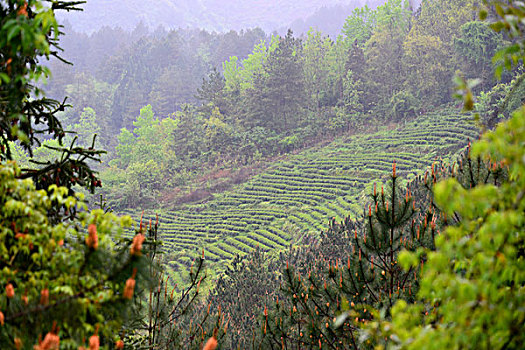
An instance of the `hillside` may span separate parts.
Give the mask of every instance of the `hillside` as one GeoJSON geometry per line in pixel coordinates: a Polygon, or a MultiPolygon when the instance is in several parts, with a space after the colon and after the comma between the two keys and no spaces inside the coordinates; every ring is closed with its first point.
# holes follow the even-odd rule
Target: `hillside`
{"type": "MultiPolygon", "coordinates": [[[[423,116],[397,129],[379,131],[368,134],[338,138],[327,146],[307,150],[275,164],[266,171],[235,189],[217,196],[203,205],[188,206],[179,210],[161,213],[161,232],[168,248],[174,253],[186,256],[170,263],[176,272],[181,264],[190,264],[190,258],[203,248],[208,259],[218,262],[232,259],[235,255],[248,252],[258,245],[265,250],[277,250],[285,247],[307,232],[318,232],[325,229],[330,218],[339,220],[349,215],[356,217],[361,211],[372,184],[386,178],[391,171],[393,159],[397,161],[397,168],[402,176],[408,179],[423,171],[437,159],[450,157],[480,134],[469,118],[453,110],[447,110],[423,116]]],[[[138,219],[138,212],[128,212],[138,219]]],[[[154,213],[149,213],[146,218],[152,218],[154,213]]]]}
{"type": "MultiPolygon", "coordinates": [[[[69,13],[63,16],[72,23],[75,30],[86,32],[92,32],[104,26],[118,26],[124,29],[131,30],[141,21],[152,29],[161,26],[168,28],[184,28],[188,27],[205,29],[215,31],[239,30],[248,28],[259,27],[269,32],[285,26],[289,26],[292,22],[304,20],[322,7],[330,7],[336,5],[348,5],[359,6],[367,2],[363,0],[293,0],[259,1],[237,0],[201,0],[195,1],[187,0],[90,0],[83,7],[85,11],[77,13],[69,13]]],[[[382,1],[368,1],[373,5],[382,1]]]]}

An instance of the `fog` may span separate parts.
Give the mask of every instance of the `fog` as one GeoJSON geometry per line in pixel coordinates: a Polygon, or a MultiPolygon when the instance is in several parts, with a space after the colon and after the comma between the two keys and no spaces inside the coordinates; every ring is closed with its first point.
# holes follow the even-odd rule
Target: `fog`
{"type": "MultiPolygon", "coordinates": [[[[152,29],[162,26],[167,29],[176,28],[198,28],[220,32],[259,27],[269,33],[273,31],[282,32],[286,28],[295,26],[300,32],[310,24],[335,34],[333,27],[342,25],[344,18],[349,15],[353,8],[367,4],[371,7],[375,7],[385,0],[273,0],[269,1],[243,0],[90,0],[83,6],[84,12],[62,14],[73,26],[75,30],[89,33],[95,31],[104,26],[119,27],[130,31],[141,22],[152,29]]],[[[411,0],[417,2],[421,0],[411,0]]]]}

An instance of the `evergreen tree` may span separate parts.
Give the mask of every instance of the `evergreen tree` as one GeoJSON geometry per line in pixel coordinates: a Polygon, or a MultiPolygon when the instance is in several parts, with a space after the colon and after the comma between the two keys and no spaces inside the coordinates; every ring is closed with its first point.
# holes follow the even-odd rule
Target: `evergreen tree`
{"type": "Polygon", "coordinates": [[[0,344],[7,349],[51,349],[60,342],[64,348],[77,348],[89,342],[113,347],[120,340],[119,331],[134,296],[139,295],[140,286],[148,280],[145,269],[147,264],[141,252],[144,237],[140,229],[133,240],[123,238],[124,231],[130,227],[131,221],[129,217],[117,217],[100,209],[89,211],[82,195],[68,196],[68,189],[54,185],[47,190],[37,190],[31,180],[16,179],[21,174],[15,164],[0,164],[0,208],[1,233],[0,238],[0,284],[6,291],[0,295],[0,344]],[[72,220],[65,220],[55,224],[47,218],[56,207],[63,207],[76,214],[72,220]]]}
{"type": "Polygon", "coordinates": [[[215,68],[214,68],[207,78],[203,78],[201,87],[197,89],[197,93],[196,98],[201,101],[204,108],[211,104],[212,105],[218,107],[220,112],[224,114],[230,114],[229,101],[226,99],[224,90],[226,85],[225,80],[221,73],[215,68]]]}
{"type": "Polygon", "coordinates": [[[329,249],[323,254],[318,255],[305,274],[298,273],[294,267],[287,264],[283,274],[282,299],[277,301],[271,312],[266,311],[260,323],[260,340],[263,347],[315,348],[326,345],[335,349],[358,348],[359,338],[359,323],[371,319],[370,307],[375,306],[384,309],[388,314],[397,299],[411,300],[418,287],[417,275],[420,266],[405,272],[398,263],[398,254],[403,249],[414,251],[421,247],[433,247],[434,239],[437,234],[433,209],[426,208],[419,219],[409,188],[402,194],[394,162],[394,169],[386,192],[382,187],[380,192],[375,189],[369,206],[361,222],[355,222],[348,218],[340,224],[332,222],[324,237],[328,243],[337,246],[337,240],[344,248],[337,253],[329,249]]]}
{"type": "Polygon", "coordinates": [[[306,39],[304,42],[301,54],[304,77],[304,86],[309,109],[319,112],[321,108],[326,105],[335,105],[330,84],[330,76],[329,72],[331,63],[328,56],[332,49],[333,43],[328,37],[324,37],[320,31],[310,30],[306,39]]]}
{"type": "MultiPolygon", "coordinates": [[[[524,314],[520,311],[525,304],[523,268],[524,237],[525,190],[522,143],[525,138],[525,108],[516,111],[511,120],[501,124],[473,146],[473,155],[509,172],[508,181],[503,181],[499,187],[489,182],[473,188],[464,188],[455,178],[440,182],[435,187],[436,201],[447,215],[459,219],[456,224],[449,226],[437,242],[437,251],[428,254],[428,263],[421,273],[421,288],[413,305],[400,301],[393,307],[391,323],[376,313],[376,321],[367,325],[367,335],[381,348],[394,346],[409,349],[430,349],[453,348],[476,349],[488,347],[494,349],[521,349],[524,341],[524,314]]],[[[412,268],[418,264],[421,253],[403,253],[400,260],[405,269],[412,268]]]]}
{"type": "MultiPolygon", "coordinates": [[[[347,73],[345,81],[347,84],[351,83],[352,89],[355,95],[358,96],[358,103],[364,111],[368,110],[371,102],[365,100],[366,73],[366,61],[363,49],[358,44],[356,40],[355,42],[351,44],[348,50],[348,56],[345,67],[347,73]],[[352,72],[349,76],[348,72],[352,72]]],[[[343,82],[342,93],[343,91],[342,97],[350,95],[345,92],[344,84],[343,82]]]]}
{"type": "Polygon", "coordinates": [[[220,306],[224,313],[228,315],[230,329],[221,343],[221,347],[231,349],[255,348],[259,346],[258,325],[261,316],[272,300],[282,300],[283,296],[279,286],[282,281],[282,277],[280,271],[287,262],[295,266],[301,271],[306,272],[308,264],[316,258],[317,239],[308,239],[281,252],[264,252],[258,247],[244,257],[238,256],[227,267],[225,273],[221,275],[215,287],[211,291],[209,300],[215,308],[220,306]]]}
{"type": "Polygon", "coordinates": [[[152,350],[157,349],[202,349],[203,345],[209,338],[213,337],[221,342],[227,331],[228,325],[225,315],[219,311],[216,318],[212,315],[211,304],[205,305],[201,297],[205,294],[203,290],[207,279],[206,264],[204,254],[193,261],[189,273],[189,278],[183,286],[173,285],[173,282],[163,268],[168,265],[171,257],[161,246],[161,236],[159,232],[159,219],[158,214],[154,225],[151,219],[145,233],[148,241],[152,242],[143,252],[148,255],[150,263],[148,267],[149,284],[144,285],[140,293],[141,297],[135,298],[131,316],[121,331],[126,335],[126,344],[135,348],[152,350]]]}
{"type": "MultiPolygon", "coordinates": [[[[20,146],[32,157],[34,147],[40,145],[41,137],[52,137],[58,140],[59,146],[53,148],[61,155],[52,161],[41,163],[33,161],[39,166],[17,174],[21,178],[31,178],[39,189],[48,189],[49,185],[66,186],[71,196],[74,192],[71,188],[77,184],[87,188],[92,192],[101,184],[95,172],[90,168],[88,161],[98,162],[103,151],[94,150],[94,137],[90,149],[62,144],[66,133],[56,114],[67,107],[65,100],[61,102],[46,98],[41,89],[36,86],[39,81],[48,77],[50,72],[41,62],[44,58],[54,57],[61,60],[58,54],[60,50],[59,39],[61,34],[53,12],[60,10],[78,10],[79,1],[55,1],[48,10],[42,1],[10,1],[0,3],[0,160],[4,161],[13,159],[8,142],[19,142],[20,146]]],[[[48,214],[57,222],[61,220],[57,211],[48,214]]]]}
{"type": "Polygon", "coordinates": [[[247,122],[279,132],[284,132],[293,126],[298,121],[301,108],[304,104],[304,88],[302,68],[300,62],[300,54],[301,48],[300,41],[294,37],[290,30],[286,37],[282,37],[276,50],[270,54],[264,66],[264,71],[255,77],[253,88],[248,91],[248,116],[252,121],[247,122]]]}
{"type": "Polygon", "coordinates": [[[320,344],[339,349],[367,347],[360,341],[363,325],[375,319],[370,310],[381,309],[384,316],[389,317],[397,299],[409,303],[413,302],[420,286],[418,275],[428,259],[425,255],[420,256],[418,264],[405,271],[397,261],[400,251],[418,252],[421,247],[430,251],[435,250],[435,241],[445,226],[462,221],[462,216],[445,214],[436,203],[433,194],[433,186],[442,179],[453,177],[466,189],[492,184],[499,186],[508,178],[502,164],[471,157],[470,144],[453,164],[435,162],[423,176],[418,176],[407,185],[403,185],[399,177],[393,172],[386,190],[375,188],[362,220],[354,221],[349,218],[340,223],[332,221],[328,230],[321,233],[319,240],[308,243],[311,248],[304,253],[307,258],[290,261],[283,273],[281,289],[272,295],[276,306],[267,308],[264,317],[259,317],[259,339],[256,343],[266,347],[315,348],[320,344]]]}
{"type": "Polygon", "coordinates": [[[249,348],[253,343],[253,334],[260,312],[271,299],[278,288],[278,275],[274,273],[274,269],[280,269],[270,253],[265,253],[258,247],[245,257],[237,256],[219,279],[210,296],[210,302],[216,307],[220,306],[228,316],[230,320],[230,331],[225,338],[222,345],[224,348],[241,349],[249,348]]]}
{"type": "MultiPolygon", "coordinates": [[[[435,187],[436,201],[446,215],[455,219],[455,225],[449,226],[437,242],[436,252],[403,253],[400,260],[405,269],[414,267],[422,254],[428,254],[429,262],[421,277],[421,287],[416,303],[409,305],[399,301],[393,309],[391,323],[376,314],[377,321],[370,323],[367,328],[367,336],[376,342],[377,348],[398,347],[409,349],[472,348],[515,349],[522,348],[524,315],[519,311],[525,304],[523,269],[525,193],[525,183],[523,177],[523,144],[525,137],[525,110],[523,106],[514,113],[513,117],[482,137],[473,147],[472,153],[477,162],[470,160],[470,144],[468,151],[469,158],[467,170],[458,172],[461,176],[459,180],[454,178],[438,183],[435,187]],[[485,180],[475,187],[465,187],[461,180],[465,178],[472,184],[476,173],[485,180]],[[474,168],[475,163],[489,165],[484,173],[480,167],[474,168]],[[494,181],[486,181],[492,176],[494,181]]],[[[495,8],[497,21],[491,26],[495,29],[508,31],[516,42],[506,47],[498,54],[510,69],[519,56],[522,60],[525,55],[522,50],[524,7],[512,2],[494,1],[484,1],[485,4],[495,8]]],[[[473,96],[470,87],[464,80],[458,79],[459,84],[457,88],[462,94],[465,109],[472,110],[473,96]]],[[[480,16],[483,20],[489,14],[487,8],[480,10],[480,16]]]]}
{"type": "MultiPolygon", "coordinates": [[[[37,86],[39,80],[49,76],[49,70],[41,64],[42,58],[57,57],[60,32],[55,17],[55,10],[75,10],[79,1],[53,1],[51,5],[39,0],[21,1],[10,0],[0,3],[0,114],[1,145],[0,184],[1,230],[0,283],[6,291],[0,297],[0,342],[4,348],[25,349],[58,349],[60,342],[65,349],[83,347],[88,341],[91,349],[102,347],[124,347],[117,333],[124,320],[132,299],[147,278],[144,273],[146,262],[141,250],[145,239],[141,227],[133,239],[123,238],[124,231],[130,227],[130,217],[117,217],[100,209],[89,211],[82,194],[72,190],[76,183],[93,190],[100,184],[88,161],[98,161],[102,152],[93,149],[94,137],[90,148],[75,147],[75,139],[68,148],[61,146],[66,133],[56,115],[67,105],[45,98],[37,86]],[[21,173],[17,165],[7,161],[13,158],[8,142],[15,142],[32,156],[37,154],[35,150],[45,137],[50,137],[45,148],[58,154],[57,158],[43,162],[33,161],[37,166],[21,173]]],[[[93,124],[91,118],[86,118],[87,124],[93,124]]]]}
{"type": "Polygon", "coordinates": [[[387,107],[392,96],[401,90],[405,79],[404,55],[403,42],[410,28],[410,22],[412,13],[408,7],[406,2],[399,0],[389,0],[377,10],[377,25],[372,35],[365,45],[367,84],[367,101],[382,113],[387,114],[384,108],[387,107]]]}
{"type": "Polygon", "coordinates": [[[461,35],[460,29],[462,25],[475,19],[475,6],[480,4],[480,0],[437,0],[423,2],[418,13],[414,18],[413,23],[403,45],[406,55],[405,59],[408,84],[413,95],[422,100],[424,107],[426,108],[451,101],[452,83],[452,78],[455,72],[454,51],[454,40],[461,35]]]}

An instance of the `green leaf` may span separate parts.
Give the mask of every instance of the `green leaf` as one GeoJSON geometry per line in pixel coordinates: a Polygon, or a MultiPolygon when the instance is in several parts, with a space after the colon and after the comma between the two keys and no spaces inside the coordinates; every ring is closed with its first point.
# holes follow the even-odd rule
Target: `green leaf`
{"type": "Polygon", "coordinates": [[[488,13],[485,9],[481,9],[483,10],[480,10],[479,14],[479,18],[482,20],[485,20],[487,17],[488,13]]]}
{"type": "Polygon", "coordinates": [[[10,77],[5,73],[0,72],[0,86],[2,83],[2,81],[6,83],[7,84],[11,81],[10,77]]]}
{"type": "Polygon", "coordinates": [[[11,41],[19,32],[20,34],[21,28],[18,26],[16,25],[12,27],[8,30],[7,39],[9,41],[11,41]]]}
{"type": "Polygon", "coordinates": [[[406,270],[407,270],[411,267],[415,267],[419,264],[419,260],[416,254],[406,251],[401,251],[399,255],[399,262],[402,267],[406,270]]]}

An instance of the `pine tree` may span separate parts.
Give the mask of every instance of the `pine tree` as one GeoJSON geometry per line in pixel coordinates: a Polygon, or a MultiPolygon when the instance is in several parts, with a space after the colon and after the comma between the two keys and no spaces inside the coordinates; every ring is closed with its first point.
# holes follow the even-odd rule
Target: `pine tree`
{"type": "Polygon", "coordinates": [[[331,257],[331,251],[319,254],[305,275],[298,273],[295,268],[287,264],[283,274],[282,292],[285,298],[277,302],[272,312],[265,311],[260,326],[262,346],[300,348],[309,348],[323,346],[340,349],[358,348],[359,323],[371,319],[370,308],[373,306],[382,309],[388,314],[397,299],[411,300],[418,287],[417,275],[420,267],[406,272],[402,270],[397,261],[398,253],[403,249],[414,251],[420,247],[432,247],[437,230],[431,209],[424,213],[422,222],[417,220],[418,212],[409,188],[403,194],[395,163],[387,189],[374,190],[371,203],[366,209],[362,221],[356,222],[348,218],[340,224],[332,222],[329,229],[325,234],[326,238],[333,237],[347,244],[346,259],[341,257],[341,251],[331,257]],[[336,320],[337,315],[343,315],[336,320]]]}
{"type": "MultiPolygon", "coordinates": [[[[348,57],[345,65],[345,69],[347,73],[345,78],[349,77],[359,98],[359,103],[363,111],[368,110],[370,103],[366,101],[364,93],[365,93],[366,76],[365,72],[366,68],[366,60],[364,50],[358,46],[357,40],[348,48],[348,57]],[[350,77],[348,74],[349,70],[351,72],[350,77]]],[[[344,100],[345,93],[344,84],[344,79],[340,88],[340,99],[344,100]]]]}
{"type": "Polygon", "coordinates": [[[48,191],[36,190],[31,180],[18,180],[19,170],[15,164],[0,164],[0,223],[0,285],[5,292],[0,293],[0,343],[3,348],[14,348],[18,342],[25,349],[49,349],[45,344],[51,338],[70,348],[84,346],[87,340],[92,338],[104,345],[115,344],[119,339],[118,331],[134,298],[140,295],[140,287],[147,279],[146,267],[147,263],[142,253],[143,233],[139,228],[133,240],[123,237],[125,230],[129,229],[131,222],[129,217],[117,217],[100,209],[89,211],[81,195],[75,197],[67,196],[67,188],[52,186],[48,191]],[[78,212],[74,220],[54,223],[48,219],[48,213],[55,207],[62,207],[78,212]]]}
{"type": "MultiPolygon", "coordinates": [[[[90,161],[98,162],[103,151],[94,150],[94,137],[90,148],[77,147],[74,142],[69,145],[62,145],[66,133],[56,114],[68,107],[65,99],[61,102],[45,97],[37,83],[50,75],[49,69],[41,63],[44,58],[54,57],[64,61],[59,55],[59,40],[61,33],[53,13],[60,10],[71,11],[78,10],[83,1],[54,1],[49,11],[44,7],[44,1],[34,1],[11,0],[0,3],[0,161],[12,160],[9,142],[18,142],[31,157],[34,147],[40,145],[42,137],[51,137],[58,140],[60,146],[53,148],[62,155],[53,161],[43,163],[33,160],[37,169],[23,170],[18,176],[23,179],[31,178],[39,189],[46,189],[51,185],[63,186],[69,189],[70,196],[74,193],[72,186],[79,184],[92,192],[101,184],[96,172],[92,170],[88,163],[90,161]]],[[[60,221],[58,211],[49,214],[56,222],[60,221]]]]}
{"type": "Polygon", "coordinates": [[[339,349],[367,347],[360,340],[362,325],[374,319],[370,310],[382,310],[384,317],[390,317],[391,311],[397,300],[412,303],[419,288],[419,274],[427,259],[427,255],[421,255],[416,265],[406,271],[399,265],[398,256],[401,251],[415,252],[422,248],[432,251],[443,227],[462,219],[457,216],[446,216],[434,202],[433,187],[440,179],[454,177],[467,189],[489,183],[500,185],[507,175],[502,164],[470,158],[470,144],[451,166],[442,161],[436,162],[423,174],[404,186],[396,172],[395,165],[388,184],[378,189],[375,185],[370,204],[366,207],[361,221],[354,221],[349,218],[340,223],[332,221],[328,230],[322,233],[317,243],[311,242],[311,264],[300,266],[295,262],[287,263],[283,273],[280,291],[274,294],[275,304],[265,308],[259,320],[259,335],[258,344],[263,347],[316,348],[324,346],[339,349]]]}
{"type": "MultiPolygon", "coordinates": [[[[204,108],[210,104],[214,106],[214,107],[218,107],[220,112],[226,115],[230,109],[228,100],[225,97],[225,79],[219,71],[215,67],[207,78],[203,78],[201,87],[197,89],[197,93],[196,98],[202,102],[204,108]]],[[[211,108],[204,109],[209,113],[211,108]]]]}
{"type": "Polygon", "coordinates": [[[254,80],[253,88],[247,91],[247,103],[248,123],[257,126],[261,126],[279,132],[283,132],[287,130],[297,122],[300,109],[304,104],[304,81],[300,57],[301,43],[299,39],[294,38],[292,32],[288,31],[286,37],[280,39],[279,45],[269,56],[263,67],[263,72],[257,74],[254,80]]]}
{"type": "Polygon", "coordinates": [[[77,10],[82,1],[69,1],[9,0],[0,3],[0,181],[0,232],[0,284],[6,291],[0,295],[0,342],[3,348],[45,349],[58,348],[60,343],[64,348],[83,348],[88,341],[90,348],[123,346],[118,330],[124,321],[132,299],[140,295],[141,286],[147,279],[145,268],[147,264],[141,249],[145,239],[141,226],[133,239],[125,238],[123,233],[131,227],[132,220],[128,217],[118,217],[101,209],[90,211],[82,193],[77,193],[72,187],[78,184],[92,191],[101,184],[89,161],[99,161],[102,152],[94,149],[94,136],[90,148],[77,147],[74,140],[67,147],[62,144],[66,134],[56,115],[67,107],[65,103],[46,98],[38,87],[40,80],[49,76],[49,70],[40,62],[45,58],[53,57],[58,58],[60,30],[54,14],[58,10],[77,10]],[[13,162],[9,142],[17,143],[33,157],[33,149],[42,143],[42,138],[55,138],[58,146],[46,146],[60,155],[55,161],[39,162],[33,160],[37,168],[21,171],[13,162]]]}
{"type": "Polygon", "coordinates": [[[314,259],[314,241],[307,240],[302,244],[295,245],[284,251],[277,252],[265,252],[258,247],[243,257],[237,256],[219,279],[215,287],[210,294],[209,300],[212,304],[212,309],[216,309],[220,306],[223,311],[228,317],[230,329],[221,342],[221,347],[231,349],[244,349],[256,347],[257,343],[258,327],[259,318],[266,306],[273,300],[282,299],[283,295],[279,288],[282,278],[279,270],[288,262],[305,271],[309,261],[314,259]]]}
{"type": "Polygon", "coordinates": [[[193,261],[189,274],[189,278],[182,287],[174,284],[165,270],[165,266],[169,265],[169,255],[162,247],[161,236],[159,232],[159,218],[157,214],[155,223],[150,219],[146,234],[149,243],[144,252],[149,259],[148,274],[148,279],[140,293],[142,297],[136,298],[130,319],[120,332],[126,336],[125,343],[135,348],[146,349],[201,349],[206,340],[213,337],[221,342],[227,331],[228,325],[225,315],[219,311],[215,314],[211,308],[211,303],[205,304],[202,298],[204,285],[207,279],[206,264],[204,253],[193,261]]]}

